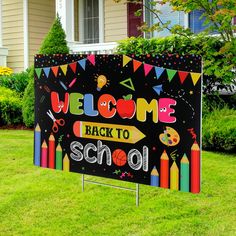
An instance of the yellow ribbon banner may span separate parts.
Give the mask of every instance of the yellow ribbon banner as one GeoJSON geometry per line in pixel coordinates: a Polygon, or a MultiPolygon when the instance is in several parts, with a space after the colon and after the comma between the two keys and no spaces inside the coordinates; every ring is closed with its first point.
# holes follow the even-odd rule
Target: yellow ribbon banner
{"type": "Polygon", "coordinates": [[[94,139],[101,140],[105,140],[115,142],[131,143],[134,144],[143,139],[145,136],[143,133],[134,126],[130,126],[114,124],[101,123],[97,123],[84,121],[76,121],[73,126],[73,130],[76,137],[94,139]]]}

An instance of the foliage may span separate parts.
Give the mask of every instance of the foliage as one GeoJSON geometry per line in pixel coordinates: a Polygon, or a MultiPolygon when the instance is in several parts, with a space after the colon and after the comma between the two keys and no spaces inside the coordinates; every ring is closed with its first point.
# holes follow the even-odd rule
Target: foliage
{"type": "Polygon", "coordinates": [[[227,82],[230,83],[233,75],[231,68],[227,63],[227,58],[224,57],[217,54],[217,52],[222,45],[222,43],[218,37],[212,37],[199,34],[199,35],[188,38],[181,36],[177,35],[173,35],[163,38],[159,38],[145,39],[140,37],[136,38],[133,37],[120,41],[117,50],[117,54],[134,54],[138,55],[145,54],[150,54],[154,56],[158,54],[168,53],[173,54],[175,53],[181,55],[188,54],[192,54],[201,55],[203,59],[204,63],[204,92],[207,93],[212,92],[214,88],[221,89],[230,85],[223,85],[223,82],[227,82]]]}
{"type": "Polygon", "coordinates": [[[22,105],[21,100],[17,93],[16,92],[4,87],[0,87],[0,125],[18,124],[22,122],[22,118],[21,109],[22,105]]]}
{"type": "MultiPolygon", "coordinates": [[[[39,53],[44,54],[54,54],[69,53],[69,48],[67,47],[67,43],[65,37],[66,37],[60,21],[60,18],[57,16],[49,32],[43,42],[41,47],[39,51],[39,53]]],[[[34,123],[34,67],[31,67],[30,70],[29,75],[30,79],[27,87],[25,90],[23,100],[23,105],[22,109],[23,117],[24,122],[27,127],[32,127],[34,123]]]]}
{"type": "Polygon", "coordinates": [[[29,77],[28,72],[20,72],[22,73],[18,73],[12,74],[8,76],[0,76],[0,86],[2,86],[14,90],[20,94],[24,94],[23,93],[28,83],[29,79],[29,77]]]}
{"type": "Polygon", "coordinates": [[[203,125],[202,144],[204,149],[226,151],[236,152],[236,110],[225,108],[221,109],[217,109],[210,113],[206,116],[203,119],[203,125]]]}
{"type": "Polygon", "coordinates": [[[69,49],[67,45],[65,32],[64,31],[61,24],[59,15],[58,15],[54,21],[52,26],[41,45],[39,52],[40,54],[44,54],[69,53],[69,49]]]}
{"type": "Polygon", "coordinates": [[[0,66],[0,76],[8,76],[12,74],[13,72],[13,70],[11,68],[7,67],[0,66]]]}
{"type": "MultiPolygon", "coordinates": [[[[171,32],[169,33],[177,34],[184,37],[188,40],[192,41],[193,39],[191,30],[182,26],[169,21],[166,22],[162,20],[162,15],[166,12],[161,12],[159,6],[167,3],[172,6],[173,11],[183,11],[188,13],[194,10],[202,10],[203,14],[200,18],[204,19],[204,24],[206,28],[201,37],[197,37],[195,41],[199,39],[202,46],[195,50],[199,50],[199,54],[203,56],[204,66],[208,66],[210,64],[214,64],[214,74],[209,68],[205,73],[212,77],[217,77],[213,80],[219,80],[220,83],[222,77],[224,82],[228,82],[235,83],[236,71],[236,37],[234,33],[236,28],[232,23],[233,18],[236,16],[236,7],[235,0],[214,0],[210,1],[202,0],[173,0],[151,1],[147,4],[145,1],[139,0],[128,0],[129,3],[138,3],[142,6],[136,13],[136,15],[142,15],[143,8],[151,13],[151,17],[156,19],[152,25],[148,25],[145,21],[141,29],[142,30],[147,32],[160,31],[167,29],[171,32]],[[214,37],[203,37],[210,33],[218,32],[218,37],[217,41],[221,43],[214,47],[214,37]],[[210,58],[205,58],[203,54],[210,54],[210,58]],[[223,71],[221,65],[224,64],[223,71]],[[217,59],[221,58],[221,62],[217,59]],[[217,63],[215,60],[216,57],[217,63]]],[[[113,0],[116,2],[120,2],[120,0],[113,0]]]]}
{"type": "Polygon", "coordinates": [[[33,79],[34,73],[34,67],[32,66],[29,71],[29,75],[30,79],[28,84],[24,92],[23,100],[22,105],[22,110],[23,120],[26,126],[28,127],[32,127],[34,123],[34,103],[35,99],[34,90],[34,77],[33,79]]]}

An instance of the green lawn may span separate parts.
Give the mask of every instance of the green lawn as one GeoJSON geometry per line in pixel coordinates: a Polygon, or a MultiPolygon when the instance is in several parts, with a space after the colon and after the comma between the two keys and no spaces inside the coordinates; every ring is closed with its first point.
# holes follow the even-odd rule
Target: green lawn
{"type": "MultiPolygon", "coordinates": [[[[62,235],[110,235],[114,236],[125,235],[218,235],[236,235],[236,157],[232,155],[203,152],[202,171],[202,193],[198,195],[167,190],[141,185],[140,190],[140,207],[135,207],[135,193],[89,184],[85,185],[85,192],[81,192],[81,175],[73,173],[67,173],[34,167],[32,163],[33,131],[14,131],[0,130],[0,235],[51,235],[55,236],[62,235]]],[[[90,177],[88,178],[124,186],[134,187],[136,185],[100,178],[90,177]]]]}

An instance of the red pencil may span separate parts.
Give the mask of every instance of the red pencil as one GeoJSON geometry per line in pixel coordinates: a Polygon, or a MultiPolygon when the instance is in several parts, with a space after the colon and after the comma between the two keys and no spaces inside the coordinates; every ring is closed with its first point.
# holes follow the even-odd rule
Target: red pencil
{"type": "Polygon", "coordinates": [[[200,191],[200,149],[198,143],[195,141],[192,146],[191,149],[191,192],[194,193],[199,193],[200,191]]]}
{"type": "Polygon", "coordinates": [[[49,138],[49,168],[55,169],[53,168],[55,168],[55,139],[52,133],[49,138]]]}
{"type": "Polygon", "coordinates": [[[169,188],[169,159],[167,154],[165,150],[164,150],[162,154],[160,160],[161,158],[160,163],[160,187],[167,188],[169,188]]]}

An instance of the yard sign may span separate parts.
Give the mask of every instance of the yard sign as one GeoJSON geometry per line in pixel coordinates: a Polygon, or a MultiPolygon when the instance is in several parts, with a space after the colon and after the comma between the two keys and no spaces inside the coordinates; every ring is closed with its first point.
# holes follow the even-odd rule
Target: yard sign
{"type": "Polygon", "coordinates": [[[105,177],[188,192],[199,193],[200,189],[200,169],[201,163],[200,154],[201,74],[201,57],[194,55],[161,55],[153,57],[149,55],[138,56],[132,55],[60,55],[36,55],[35,60],[35,123],[34,164],[41,167],[74,172],[105,177]]]}

